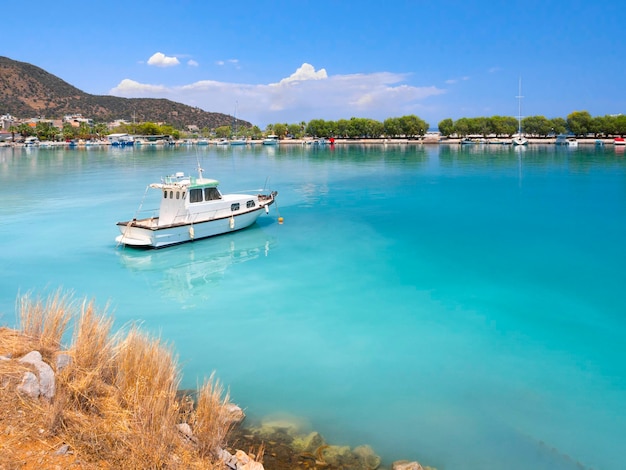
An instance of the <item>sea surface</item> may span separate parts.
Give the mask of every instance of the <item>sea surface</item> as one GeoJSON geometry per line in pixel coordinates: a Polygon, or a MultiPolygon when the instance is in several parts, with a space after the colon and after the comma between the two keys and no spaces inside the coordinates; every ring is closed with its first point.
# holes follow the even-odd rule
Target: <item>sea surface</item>
{"type": "Polygon", "coordinates": [[[388,468],[397,459],[417,460],[440,469],[622,469],[626,460],[626,302],[626,157],[612,146],[565,149],[540,145],[518,150],[507,146],[265,146],[237,147],[36,149],[0,148],[0,324],[14,326],[16,298],[30,292],[44,297],[60,288],[91,300],[114,316],[116,329],[138,321],[144,330],[174,345],[183,369],[183,388],[195,388],[214,371],[252,421],[289,416],[323,435],[329,443],[353,446],[370,444],[388,468]],[[117,221],[132,219],[139,209],[156,209],[159,199],[146,186],[176,172],[195,173],[199,162],[207,176],[220,180],[222,191],[278,190],[277,204],[246,231],[155,251],[140,251],[116,246],[117,221]]]}

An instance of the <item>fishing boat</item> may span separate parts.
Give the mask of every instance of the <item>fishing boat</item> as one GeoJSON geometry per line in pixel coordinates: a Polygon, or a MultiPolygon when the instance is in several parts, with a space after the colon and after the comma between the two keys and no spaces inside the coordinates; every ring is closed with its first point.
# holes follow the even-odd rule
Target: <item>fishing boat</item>
{"type": "Polygon", "coordinates": [[[522,98],[521,87],[521,77],[519,80],[519,92],[517,97],[518,99],[518,134],[513,137],[512,141],[513,145],[519,146],[528,144],[528,140],[522,135],[522,126],[521,121],[522,123],[521,102],[522,98]]]}
{"type": "Polygon", "coordinates": [[[187,176],[182,172],[162,178],[161,182],[149,184],[149,188],[162,192],[160,206],[157,214],[141,218],[140,214],[130,220],[116,223],[121,234],[115,238],[118,244],[134,247],[157,248],[183,243],[232,232],[246,228],[255,223],[262,212],[269,213],[269,206],[274,203],[277,192],[273,191],[267,194],[223,194],[218,190],[218,180],[204,178],[200,168],[198,177],[187,176]]]}

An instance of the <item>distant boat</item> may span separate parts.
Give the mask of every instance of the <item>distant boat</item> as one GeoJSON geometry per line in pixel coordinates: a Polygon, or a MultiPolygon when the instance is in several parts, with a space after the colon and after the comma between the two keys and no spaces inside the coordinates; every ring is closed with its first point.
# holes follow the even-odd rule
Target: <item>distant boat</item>
{"type": "Polygon", "coordinates": [[[278,145],[279,143],[279,139],[277,135],[275,135],[271,134],[273,135],[269,135],[264,139],[263,140],[263,145],[278,145]]]}
{"type": "Polygon", "coordinates": [[[247,140],[244,138],[235,138],[231,140],[229,142],[231,146],[245,145],[247,144],[247,140]]]}
{"type": "Polygon", "coordinates": [[[614,145],[618,146],[622,146],[626,145],[626,142],[624,138],[622,137],[616,137],[614,140],[614,145]]]}
{"type": "Polygon", "coordinates": [[[512,140],[513,145],[527,145],[528,141],[522,134],[522,127],[521,120],[522,122],[521,109],[521,102],[522,98],[521,89],[521,77],[519,80],[519,93],[517,97],[518,99],[518,133],[512,140]]]}
{"type": "Polygon", "coordinates": [[[560,146],[568,146],[573,147],[578,146],[578,142],[576,138],[574,136],[565,134],[559,134],[556,139],[555,141],[555,145],[560,146]]]}

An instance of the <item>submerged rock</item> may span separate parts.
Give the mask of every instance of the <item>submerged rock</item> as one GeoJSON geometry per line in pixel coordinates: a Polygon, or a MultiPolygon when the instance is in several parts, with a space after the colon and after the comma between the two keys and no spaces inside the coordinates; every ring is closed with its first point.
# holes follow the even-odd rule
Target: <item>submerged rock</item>
{"type": "Polygon", "coordinates": [[[392,468],[392,470],[424,470],[424,469],[421,464],[415,461],[400,460],[393,463],[392,468]]]}

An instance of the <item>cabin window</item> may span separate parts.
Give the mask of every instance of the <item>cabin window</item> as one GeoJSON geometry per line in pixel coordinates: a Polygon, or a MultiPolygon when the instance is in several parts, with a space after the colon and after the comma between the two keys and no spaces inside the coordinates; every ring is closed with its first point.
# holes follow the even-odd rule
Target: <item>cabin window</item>
{"type": "Polygon", "coordinates": [[[173,191],[170,191],[170,199],[173,199],[174,195],[173,197],[173,191]]]}
{"type": "Polygon", "coordinates": [[[180,199],[180,193],[178,190],[176,193],[176,199],[180,199]]]}
{"type": "Polygon", "coordinates": [[[190,189],[190,202],[193,203],[202,202],[202,189],[190,189]]]}
{"type": "Polygon", "coordinates": [[[167,191],[164,191],[163,194],[163,196],[166,200],[167,196],[167,191]]]}
{"type": "Polygon", "coordinates": [[[205,201],[216,200],[222,199],[221,198],[221,196],[217,188],[213,187],[208,187],[204,189],[204,195],[205,201]]]}
{"type": "Polygon", "coordinates": [[[246,206],[247,208],[251,208],[255,207],[255,202],[253,200],[249,200],[248,202],[247,200],[246,206]]]}
{"type": "Polygon", "coordinates": [[[231,211],[238,211],[240,208],[240,204],[238,203],[234,203],[232,204],[231,205],[231,211]]]}

